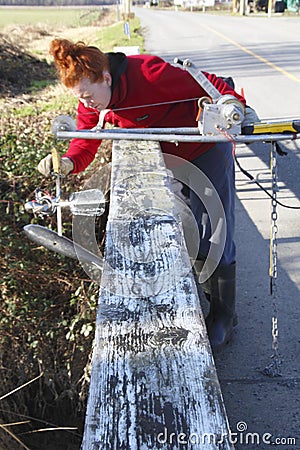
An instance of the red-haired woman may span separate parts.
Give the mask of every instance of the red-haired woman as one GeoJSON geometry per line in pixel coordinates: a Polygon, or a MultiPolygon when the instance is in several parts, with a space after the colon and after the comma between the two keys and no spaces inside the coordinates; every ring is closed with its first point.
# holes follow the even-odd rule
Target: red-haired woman
{"type": "MultiPolygon", "coordinates": [[[[122,128],[173,127],[195,127],[198,110],[198,99],[208,95],[188,72],[170,64],[159,57],[151,55],[143,55],[126,56],[122,53],[109,53],[105,54],[95,47],[62,39],[56,39],[51,42],[50,51],[62,82],[79,101],[78,106],[77,129],[91,129],[100,123],[104,127],[106,122],[122,128]]],[[[208,332],[212,346],[216,349],[220,349],[230,340],[236,320],[235,307],[235,286],[236,282],[234,228],[235,175],[231,143],[183,143],[161,142],[161,147],[168,165],[167,155],[174,155],[190,162],[199,169],[210,179],[222,202],[226,220],[226,239],[224,249],[217,267],[203,287],[210,302],[210,312],[207,319],[208,332]]],[[[86,140],[77,138],[72,140],[68,150],[61,160],[62,171],[66,174],[81,172],[92,162],[100,144],[101,140],[86,140]]],[[[210,245],[211,231],[207,212],[200,198],[190,189],[190,204],[199,228],[201,239],[198,257],[200,267],[207,257],[210,245]]],[[[234,91],[223,79],[211,74],[204,72],[206,76],[222,95],[229,94],[234,96],[245,106],[245,99],[234,91]]],[[[51,168],[51,154],[39,163],[38,170],[45,175],[49,175],[51,168]]],[[[186,174],[187,185],[193,185],[194,181],[186,174]]]]}

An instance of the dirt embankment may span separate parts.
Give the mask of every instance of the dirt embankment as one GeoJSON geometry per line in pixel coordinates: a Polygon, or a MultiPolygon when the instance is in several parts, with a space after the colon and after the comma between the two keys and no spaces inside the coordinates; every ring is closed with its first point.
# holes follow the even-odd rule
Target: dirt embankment
{"type": "Polygon", "coordinates": [[[23,46],[15,42],[6,34],[0,34],[0,97],[15,96],[29,91],[34,83],[45,82],[45,81],[54,80],[55,74],[53,69],[45,60],[41,60],[35,57],[25,50],[23,46]]]}
{"type": "MultiPolygon", "coordinates": [[[[52,148],[53,140],[50,125],[52,117],[60,113],[47,99],[58,95],[62,88],[56,81],[56,74],[48,53],[49,43],[54,37],[61,36],[75,40],[83,39],[90,43],[89,33],[95,33],[95,27],[85,27],[81,29],[57,30],[39,26],[15,26],[0,33],[0,140],[1,147],[0,168],[0,214],[1,218],[0,235],[1,304],[0,313],[0,372],[1,396],[8,394],[0,403],[0,450],[20,450],[26,448],[33,450],[77,450],[80,445],[88,387],[89,355],[92,345],[92,333],[85,332],[94,322],[95,309],[92,297],[96,298],[98,290],[80,269],[69,260],[60,259],[32,246],[23,239],[22,227],[32,219],[21,212],[21,206],[27,197],[32,195],[37,184],[46,181],[40,179],[36,170],[37,160],[52,148]],[[44,375],[35,383],[13,394],[15,388],[34,378],[42,371],[44,375]],[[52,428],[53,424],[76,429],[65,432],[60,431],[36,432],[42,428],[52,428]],[[30,106],[32,113],[20,113],[22,105],[30,106]],[[19,421],[24,423],[11,426],[19,421]]],[[[74,176],[65,183],[64,189],[79,190],[84,184],[88,175],[74,176]]],[[[98,164],[105,164],[110,158],[110,145],[105,143],[101,148],[101,154],[91,170],[96,170],[98,164]]],[[[103,23],[109,24],[109,16],[103,16],[103,23]]],[[[110,20],[115,20],[114,10],[110,20]]],[[[47,183],[52,188],[53,180],[47,183]]],[[[98,230],[105,229],[102,224],[98,230]]],[[[71,114],[68,110],[61,113],[71,114]]]]}
{"type": "Polygon", "coordinates": [[[41,24],[31,25],[19,25],[7,26],[0,35],[0,98],[15,97],[43,87],[56,79],[55,71],[49,57],[48,49],[50,41],[57,36],[61,36],[76,41],[80,39],[88,43],[95,32],[100,27],[108,26],[116,22],[116,11],[112,8],[108,8],[103,10],[97,22],[89,26],[78,28],[60,28],[58,29],[41,24]]]}

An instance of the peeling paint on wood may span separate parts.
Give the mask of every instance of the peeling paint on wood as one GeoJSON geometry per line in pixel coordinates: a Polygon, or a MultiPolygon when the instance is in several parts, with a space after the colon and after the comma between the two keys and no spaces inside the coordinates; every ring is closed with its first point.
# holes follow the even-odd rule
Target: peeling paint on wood
{"type": "Polygon", "coordinates": [[[110,211],[107,228],[105,263],[100,291],[90,388],[82,450],[211,449],[227,450],[233,449],[228,436],[229,430],[227,418],[197,291],[183,237],[182,225],[175,206],[159,144],[155,142],[135,141],[114,141],[113,152],[110,211]]]}

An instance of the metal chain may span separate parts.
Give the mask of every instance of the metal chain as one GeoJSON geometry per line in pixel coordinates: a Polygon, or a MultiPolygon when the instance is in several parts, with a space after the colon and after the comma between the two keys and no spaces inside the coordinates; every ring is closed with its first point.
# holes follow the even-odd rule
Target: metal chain
{"type": "Polygon", "coordinates": [[[277,193],[279,190],[277,182],[277,152],[275,143],[271,141],[270,164],[272,183],[272,201],[270,241],[270,266],[269,270],[270,280],[270,293],[273,298],[272,334],[272,347],[273,353],[271,357],[273,360],[271,364],[264,369],[265,374],[271,377],[281,376],[280,366],[282,361],[279,354],[278,345],[278,336],[279,332],[278,327],[278,314],[276,301],[277,287],[276,282],[278,274],[277,251],[277,239],[278,227],[277,223],[278,219],[277,206],[277,193]]]}
{"type": "Polygon", "coordinates": [[[279,190],[277,182],[277,156],[276,149],[274,143],[271,143],[270,167],[271,171],[272,183],[272,199],[271,204],[272,208],[271,215],[271,222],[270,245],[270,268],[269,272],[270,278],[270,293],[271,295],[275,294],[276,288],[276,281],[278,273],[277,266],[277,239],[278,227],[277,222],[278,218],[277,207],[277,193],[279,190]]]}

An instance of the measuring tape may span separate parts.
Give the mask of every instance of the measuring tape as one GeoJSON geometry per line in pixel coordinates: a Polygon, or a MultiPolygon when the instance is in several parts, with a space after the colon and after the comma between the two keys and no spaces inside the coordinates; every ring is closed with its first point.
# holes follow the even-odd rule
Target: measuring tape
{"type": "Polygon", "coordinates": [[[242,133],[246,135],[256,134],[283,133],[300,133],[300,120],[291,120],[293,121],[263,122],[259,122],[248,125],[242,128],[242,133]]]}

